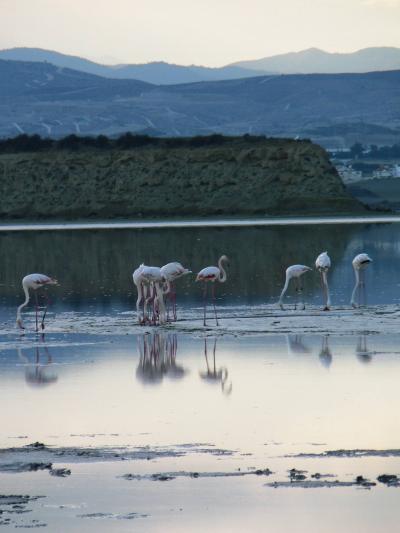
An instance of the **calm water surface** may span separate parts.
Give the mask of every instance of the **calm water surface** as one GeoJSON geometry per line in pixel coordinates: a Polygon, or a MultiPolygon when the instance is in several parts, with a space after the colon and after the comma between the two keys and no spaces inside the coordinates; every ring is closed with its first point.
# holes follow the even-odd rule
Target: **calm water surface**
{"type": "Polygon", "coordinates": [[[18,347],[0,350],[0,386],[2,403],[10,407],[2,411],[1,446],[20,445],[37,440],[56,445],[166,445],[190,442],[200,442],[269,456],[283,453],[315,451],[315,445],[327,449],[350,448],[396,448],[400,440],[400,419],[397,407],[400,402],[398,379],[400,368],[399,336],[359,336],[351,337],[290,335],[250,338],[200,338],[163,332],[114,338],[80,337],[69,343],[65,336],[49,335],[35,346],[18,347]]]}
{"type": "MultiPolygon", "coordinates": [[[[218,285],[219,305],[275,303],[283,285],[285,267],[298,262],[312,266],[317,255],[327,249],[333,264],[329,275],[333,305],[348,305],[354,281],[351,260],[357,253],[368,252],[374,261],[367,271],[368,304],[398,304],[400,300],[400,249],[398,224],[318,225],[311,226],[224,228],[138,229],[28,232],[0,232],[0,325],[0,384],[1,416],[0,447],[22,446],[38,440],[52,446],[160,446],[204,443],[235,451],[231,457],[190,455],[177,460],[74,464],[71,477],[59,480],[43,472],[0,475],[0,493],[45,494],[47,499],[35,504],[33,515],[55,531],[132,531],[132,522],[118,519],[92,520],[79,517],[83,512],[147,513],[148,517],[134,524],[137,531],[263,531],[267,522],[275,532],[321,533],[396,530],[399,518],[396,489],[375,488],[370,492],[351,489],[266,489],[260,479],[175,480],[172,485],[150,481],[128,482],[118,477],[129,471],[225,470],[269,466],[284,477],[291,466],[332,473],[350,480],[359,474],[375,477],[382,472],[399,473],[398,457],[316,460],[287,458],[301,452],[316,453],[334,449],[398,449],[400,438],[400,387],[400,335],[290,335],[206,337],[163,331],[110,336],[79,333],[48,333],[43,337],[28,334],[24,339],[12,331],[16,307],[22,300],[21,278],[29,272],[43,272],[58,278],[61,286],[50,290],[53,312],[83,311],[94,316],[135,309],[136,296],[130,274],[139,263],[161,265],[176,259],[195,272],[214,263],[223,252],[230,257],[227,284],[218,285]]],[[[178,281],[178,297],[182,312],[201,303],[201,288],[189,277],[178,281]]],[[[304,277],[306,301],[317,305],[321,300],[319,276],[314,272],[304,277]]],[[[18,525],[28,524],[30,517],[20,516],[18,525]]]]}
{"type": "MultiPolygon", "coordinates": [[[[400,299],[400,282],[398,277],[400,258],[399,224],[317,225],[311,226],[294,226],[239,228],[194,228],[135,230],[107,230],[24,232],[0,233],[0,254],[2,261],[0,287],[1,317],[22,300],[21,278],[29,272],[44,272],[57,278],[62,285],[51,293],[57,309],[133,309],[136,299],[131,274],[140,263],[160,266],[172,260],[180,261],[195,273],[205,266],[215,264],[223,252],[231,259],[228,269],[228,283],[217,287],[221,303],[264,303],[276,301],[284,282],[284,271],[287,266],[298,263],[312,266],[319,252],[327,250],[332,260],[330,279],[333,304],[348,304],[354,280],[351,261],[357,253],[368,252],[375,262],[367,270],[368,303],[398,303],[400,299]]],[[[201,287],[194,282],[194,276],[179,280],[180,303],[190,305],[201,302],[201,287]]],[[[305,296],[310,303],[320,303],[320,281],[317,272],[304,276],[305,296]]]]}

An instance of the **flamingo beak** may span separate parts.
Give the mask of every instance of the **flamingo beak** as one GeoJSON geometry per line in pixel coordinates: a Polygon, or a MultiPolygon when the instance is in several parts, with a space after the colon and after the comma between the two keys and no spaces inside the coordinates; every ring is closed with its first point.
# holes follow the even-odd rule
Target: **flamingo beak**
{"type": "Polygon", "coordinates": [[[18,327],[23,330],[25,329],[23,325],[22,326],[22,321],[21,319],[17,319],[17,321],[16,322],[18,327]]]}

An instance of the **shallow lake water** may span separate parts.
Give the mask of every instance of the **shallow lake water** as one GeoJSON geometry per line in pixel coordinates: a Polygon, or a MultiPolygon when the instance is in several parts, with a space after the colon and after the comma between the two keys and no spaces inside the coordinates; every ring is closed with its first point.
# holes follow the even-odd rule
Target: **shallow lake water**
{"type": "MultiPolygon", "coordinates": [[[[397,224],[348,225],[258,228],[203,228],[0,233],[0,251],[4,259],[0,290],[0,397],[1,403],[0,468],[0,524],[6,529],[47,526],[49,531],[264,531],[267,523],[273,532],[364,532],[395,531],[399,519],[397,486],[376,481],[380,474],[400,475],[400,387],[400,334],[396,330],[400,285],[398,278],[400,255],[397,224]],[[201,329],[201,288],[189,277],[178,281],[179,322],[163,328],[142,328],[135,323],[135,301],[131,273],[140,262],[158,265],[177,259],[195,272],[216,261],[222,252],[230,256],[227,284],[217,286],[222,327],[201,329]],[[321,301],[320,281],[315,271],[305,278],[305,301],[313,310],[309,320],[320,332],[298,322],[301,313],[282,312],[275,304],[284,280],[284,267],[297,262],[312,266],[316,256],[327,249],[333,262],[329,277],[334,308],[331,315],[318,311],[321,301]],[[15,330],[15,308],[22,300],[21,277],[35,270],[56,276],[62,285],[49,291],[52,302],[45,335],[34,334],[32,306],[25,312],[26,334],[22,336],[15,330]],[[348,305],[353,284],[352,257],[365,250],[374,260],[367,272],[368,311],[360,313],[351,335],[345,328],[356,316],[348,305]],[[278,325],[285,314],[285,327],[278,331],[245,333],[256,319],[278,325]],[[13,507],[1,502],[1,495],[45,496],[13,507]],[[373,334],[373,323],[385,314],[379,333],[373,334]],[[355,484],[358,475],[376,485],[355,484]],[[61,467],[72,471],[62,478],[61,467]],[[197,326],[184,331],[184,323],[197,326]]],[[[290,292],[287,303],[294,301],[290,292]]]]}

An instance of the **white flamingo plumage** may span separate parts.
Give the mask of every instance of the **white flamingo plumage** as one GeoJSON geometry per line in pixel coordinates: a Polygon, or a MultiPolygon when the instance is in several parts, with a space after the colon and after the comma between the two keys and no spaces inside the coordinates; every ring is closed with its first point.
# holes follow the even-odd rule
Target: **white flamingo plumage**
{"type": "Polygon", "coordinates": [[[197,274],[196,281],[204,281],[204,314],[203,325],[206,326],[206,315],[207,293],[207,283],[212,281],[212,297],[214,310],[216,321],[216,325],[219,326],[217,313],[215,305],[215,281],[222,283],[226,282],[227,276],[225,269],[224,270],[223,263],[230,261],[226,255],[222,255],[218,261],[218,267],[214,266],[209,266],[204,268],[197,274]]]}
{"type": "Polygon", "coordinates": [[[329,257],[327,252],[322,252],[317,258],[315,264],[316,268],[321,274],[321,278],[323,290],[325,297],[325,305],[323,309],[325,312],[330,310],[331,303],[327,278],[327,273],[331,265],[331,261],[329,257]]]}
{"type": "Polygon", "coordinates": [[[140,313],[140,307],[147,297],[150,286],[146,279],[141,275],[142,271],[145,266],[146,265],[142,264],[132,273],[133,282],[136,287],[138,295],[136,303],[137,317],[139,324],[145,323],[145,317],[143,313],[143,318],[141,318],[140,313]]]}
{"type": "Polygon", "coordinates": [[[158,314],[159,323],[163,325],[166,321],[166,317],[164,301],[164,294],[168,293],[170,287],[169,283],[162,274],[160,267],[148,266],[142,264],[133,274],[135,282],[135,272],[136,274],[136,278],[141,281],[142,287],[142,291],[144,285],[149,285],[150,290],[145,297],[143,290],[142,295],[144,298],[143,320],[146,321],[147,311],[147,307],[150,301],[153,305],[153,322],[155,325],[158,314]],[[163,291],[163,285],[167,282],[167,290],[163,291]]]}
{"type": "MultiPolygon", "coordinates": [[[[284,310],[283,303],[283,298],[289,286],[290,280],[294,279],[296,283],[296,292],[301,293],[303,289],[301,285],[300,278],[303,274],[312,270],[310,267],[303,265],[296,264],[296,265],[289,266],[286,270],[285,284],[282,290],[279,300],[279,304],[282,310],[284,310]]],[[[303,303],[303,309],[305,309],[304,301],[303,303]]],[[[295,303],[295,310],[297,306],[295,303]]]]}
{"type": "Polygon", "coordinates": [[[365,289],[365,285],[364,272],[367,267],[373,260],[365,253],[360,253],[353,258],[352,265],[354,270],[356,282],[352,293],[351,300],[351,304],[354,309],[359,305],[355,301],[357,290],[359,288],[365,289]]]}
{"type": "MultiPolygon", "coordinates": [[[[175,321],[177,319],[176,306],[176,298],[175,281],[179,278],[185,275],[192,273],[192,271],[186,268],[184,268],[182,264],[178,262],[171,262],[161,267],[161,273],[170,284],[170,291],[167,293],[172,301],[173,315],[175,321]]],[[[168,318],[168,310],[167,312],[167,320],[168,318]]]]}
{"type": "MultiPolygon", "coordinates": [[[[20,329],[25,329],[22,322],[21,312],[24,307],[28,305],[30,298],[29,290],[37,291],[41,287],[48,285],[58,285],[58,281],[44,274],[35,273],[25,276],[22,280],[22,285],[25,296],[25,301],[18,307],[17,312],[17,317],[16,321],[17,325],[20,329]]],[[[39,331],[38,324],[38,303],[37,292],[35,292],[36,325],[36,331],[39,331]]],[[[47,311],[47,304],[44,309],[44,313],[41,322],[41,329],[44,330],[44,322],[47,311]]],[[[46,298],[46,305],[47,303],[47,296],[46,298]]]]}

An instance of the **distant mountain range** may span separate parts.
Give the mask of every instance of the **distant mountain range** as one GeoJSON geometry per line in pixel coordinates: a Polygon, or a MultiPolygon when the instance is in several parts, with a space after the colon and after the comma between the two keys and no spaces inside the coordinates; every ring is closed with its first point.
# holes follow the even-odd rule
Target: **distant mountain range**
{"type": "Polygon", "coordinates": [[[250,134],[263,134],[270,136],[309,138],[328,147],[346,147],[357,141],[373,144],[392,144],[400,141],[400,71],[378,72],[363,74],[328,74],[265,76],[221,81],[159,86],[136,80],[111,79],[56,66],[49,63],[0,60],[0,137],[14,136],[20,133],[38,133],[44,136],[60,137],[72,133],[87,135],[107,134],[116,135],[126,131],[156,135],[183,136],[222,133],[229,135],[250,134]]]}
{"type": "Polygon", "coordinates": [[[278,55],[261,59],[234,63],[229,65],[252,70],[274,72],[282,74],[311,73],[362,73],[376,71],[396,70],[400,68],[400,49],[392,47],[373,47],[364,49],[351,53],[329,53],[316,48],[311,48],[303,51],[278,55]]]}
{"type": "Polygon", "coordinates": [[[199,66],[184,66],[160,62],[153,62],[145,64],[124,64],[109,66],[96,63],[83,58],[36,48],[14,48],[0,51],[0,59],[36,62],[48,62],[60,67],[68,68],[100,76],[119,79],[134,79],[150,83],[163,85],[233,79],[239,79],[268,74],[329,73],[359,73],[400,69],[400,49],[388,47],[364,48],[354,53],[330,53],[314,48],[298,52],[283,54],[256,60],[238,62],[218,68],[211,68],[199,66]]]}
{"type": "Polygon", "coordinates": [[[0,59],[36,62],[46,62],[58,66],[109,78],[122,79],[134,79],[155,84],[169,84],[188,83],[200,81],[209,81],[230,79],[252,77],[265,72],[258,73],[254,68],[248,70],[237,66],[227,66],[219,68],[211,68],[199,66],[184,66],[160,62],[153,62],[145,64],[115,65],[111,66],[100,64],[86,59],[57,52],[34,48],[14,48],[6,50],[0,50],[0,59]]]}

